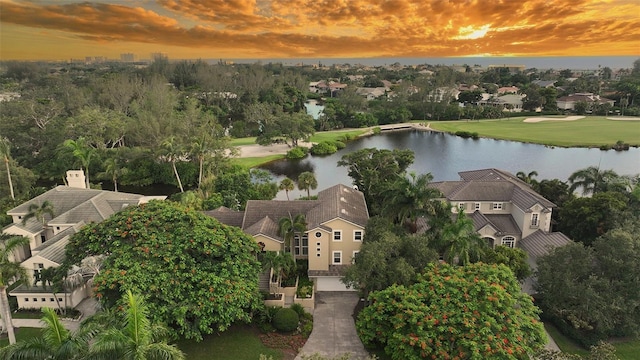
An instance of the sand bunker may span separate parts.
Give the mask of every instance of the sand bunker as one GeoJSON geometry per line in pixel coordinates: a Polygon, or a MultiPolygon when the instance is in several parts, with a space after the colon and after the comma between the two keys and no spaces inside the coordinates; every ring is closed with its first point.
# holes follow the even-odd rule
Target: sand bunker
{"type": "Polygon", "coordinates": [[[635,121],[640,121],[640,117],[608,117],[605,119],[612,120],[618,120],[635,121]]]}
{"type": "Polygon", "coordinates": [[[524,120],[522,121],[524,122],[531,123],[535,123],[545,121],[573,121],[585,118],[585,116],[567,116],[569,117],[561,118],[540,117],[528,118],[524,120]]]}

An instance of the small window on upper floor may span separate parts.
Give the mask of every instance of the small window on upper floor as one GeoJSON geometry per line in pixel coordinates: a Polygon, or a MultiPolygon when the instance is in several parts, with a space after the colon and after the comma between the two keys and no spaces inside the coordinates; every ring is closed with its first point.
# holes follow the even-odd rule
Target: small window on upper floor
{"type": "Polygon", "coordinates": [[[333,241],[342,241],[342,231],[340,230],[334,230],[333,233],[333,241]]]}
{"type": "Polygon", "coordinates": [[[466,204],[462,202],[460,203],[458,203],[458,208],[459,210],[463,210],[463,212],[466,208],[466,204]]]}
{"type": "Polygon", "coordinates": [[[494,203],[493,204],[493,210],[502,210],[503,208],[503,203],[501,202],[496,202],[494,203]]]}
{"type": "Polygon", "coordinates": [[[534,227],[538,227],[539,225],[539,214],[537,213],[533,213],[531,217],[531,226],[534,227]]]}
{"type": "Polygon", "coordinates": [[[481,203],[477,202],[476,204],[475,202],[474,209],[476,210],[480,210],[481,206],[481,203]]]}
{"type": "Polygon", "coordinates": [[[363,237],[363,231],[361,230],[354,230],[354,236],[353,240],[358,242],[362,241],[363,237]]]}
{"type": "Polygon", "coordinates": [[[333,264],[342,264],[342,252],[340,251],[334,251],[333,254],[333,264]]]}

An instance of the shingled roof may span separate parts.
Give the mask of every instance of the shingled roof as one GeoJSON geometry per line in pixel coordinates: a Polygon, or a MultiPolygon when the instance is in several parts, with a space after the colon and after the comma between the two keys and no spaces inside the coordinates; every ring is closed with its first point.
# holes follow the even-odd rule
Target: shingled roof
{"type": "MultiPolygon", "coordinates": [[[[58,186],[8,211],[7,214],[13,216],[23,216],[29,213],[29,206],[33,204],[39,206],[46,201],[52,204],[55,217],[46,221],[51,227],[60,224],[75,224],[81,222],[100,222],[107,218],[114,213],[122,209],[128,205],[136,205],[144,196],[142,195],[101,190],[75,188],[64,186],[58,186]]],[[[32,218],[24,225],[30,229],[35,227],[34,223],[43,226],[36,219],[32,218]]]]}
{"type": "Polygon", "coordinates": [[[496,235],[502,236],[507,235],[517,235],[521,234],[521,230],[516,223],[511,215],[505,214],[483,214],[478,211],[476,211],[469,216],[472,220],[474,224],[474,229],[477,231],[488,225],[492,226],[496,231],[496,235]]]}
{"type": "Polygon", "coordinates": [[[284,217],[294,217],[300,214],[305,215],[308,229],[320,227],[326,222],[338,218],[364,227],[368,219],[368,212],[363,193],[341,184],[339,184],[318,192],[318,200],[297,200],[293,201],[273,200],[249,200],[244,212],[234,211],[224,208],[204,212],[205,214],[215,218],[225,224],[239,227],[251,235],[263,234],[278,240],[282,239],[277,233],[278,229],[277,222],[284,217]],[[242,215],[242,222],[237,220],[242,215]]]}
{"type": "Polygon", "coordinates": [[[560,232],[547,233],[543,231],[539,230],[519,241],[519,247],[526,251],[528,255],[534,259],[536,259],[541,256],[548,254],[551,249],[569,244],[571,241],[567,236],[560,232]]]}
{"type": "Polygon", "coordinates": [[[529,185],[508,172],[492,168],[488,169],[460,172],[461,181],[453,181],[435,182],[430,185],[441,191],[449,201],[461,202],[470,201],[492,201],[511,202],[525,212],[538,202],[544,209],[555,207],[553,203],[543,197],[531,189],[529,185]]]}

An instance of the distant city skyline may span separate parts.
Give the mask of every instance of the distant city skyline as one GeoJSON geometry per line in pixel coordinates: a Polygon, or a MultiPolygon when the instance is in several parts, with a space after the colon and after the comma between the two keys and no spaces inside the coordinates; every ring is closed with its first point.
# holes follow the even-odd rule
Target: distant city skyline
{"type": "Polygon", "coordinates": [[[100,0],[91,2],[76,0],[0,0],[0,60],[50,60],[83,59],[89,56],[122,60],[121,54],[134,54],[138,60],[150,58],[152,53],[166,53],[170,59],[214,59],[363,58],[515,57],[564,56],[640,56],[640,2],[636,0],[533,0],[511,1],[485,0],[458,1],[424,0],[351,0],[347,1],[285,0],[100,0]]]}

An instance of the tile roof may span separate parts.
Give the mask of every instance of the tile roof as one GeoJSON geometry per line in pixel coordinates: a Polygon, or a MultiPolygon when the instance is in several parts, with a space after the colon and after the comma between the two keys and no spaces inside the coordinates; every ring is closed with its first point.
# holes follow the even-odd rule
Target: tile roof
{"type": "Polygon", "coordinates": [[[483,169],[479,170],[460,172],[461,181],[455,181],[435,182],[430,184],[441,191],[449,201],[455,201],[459,202],[470,201],[498,201],[511,202],[522,210],[526,211],[538,203],[544,208],[550,208],[555,207],[555,205],[537,193],[527,184],[508,172],[496,169],[483,169]]]}
{"type": "Polygon", "coordinates": [[[343,276],[350,265],[329,265],[329,270],[308,270],[308,277],[319,277],[324,276],[335,277],[339,277],[343,276]]]}
{"type": "Polygon", "coordinates": [[[536,231],[518,242],[518,246],[527,252],[529,256],[535,259],[541,256],[548,254],[553,248],[563,246],[572,242],[567,236],[560,232],[556,232],[548,233],[541,230],[536,231]]]}
{"type": "Polygon", "coordinates": [[[50,245],[35,255],[30,258],[31,259],[36,256],[39,256],[46,259],[58,264],[62,264],[65,258],[65,248],[69,241],[71,234],[67,234],[61,238],[50,245]]]}
{"type": "Polygon", "coordinates": [[[488,225],[495,229],[496,231],[495,235],[501,236],[508,235],[521,235],[521,230],[511,215],[507,214],[483,214],[478,211],[476,211],[468,216],[473,220],[475,230],[477,231],[488,225]]]}
{"type": "Polygon", "coordinates": [[[295,200],[291,201],[275,200],[249,200],[244,212],[235,212],[225,208],[221,208],[203,213],[213,217],[226,224],[240,227],[248,233],[255,235],[259,233],[278,239],[282,239],[277,234],[279,219],[290,216],[294,217],[300,214],[306,215],[307,229],[326,228],[322,223],[338,218],[355,224],[364,227],[368,220],[368,211],[364,197],[362,193],[347,186],[339,184],[318,192],[318,200],[295,200]]]}

